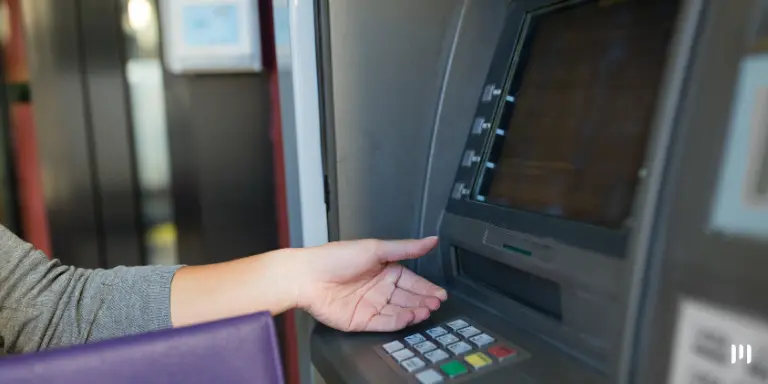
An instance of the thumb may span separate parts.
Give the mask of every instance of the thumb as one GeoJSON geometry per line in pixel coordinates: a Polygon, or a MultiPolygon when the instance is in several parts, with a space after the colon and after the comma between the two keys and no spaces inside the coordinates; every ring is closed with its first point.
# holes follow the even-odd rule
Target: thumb
{"type": "Polygon", "coordinates": [[[402,260],[419,258],[435,247],[438,241],[437,236],[433,236],[422,239],[412,240],[380,241],[376,249],[376,256],[380,262],[394,262],[402,260]]]}

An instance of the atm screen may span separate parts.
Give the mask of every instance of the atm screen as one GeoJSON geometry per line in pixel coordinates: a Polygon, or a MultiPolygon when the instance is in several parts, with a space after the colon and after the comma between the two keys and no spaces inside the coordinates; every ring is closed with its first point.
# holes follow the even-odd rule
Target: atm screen
{"type": "Polygon", "coordinates": [[[497,137],[489,144],[488,161],[496,166],[487,168],[478,185],[477,198],[491,204],[614,228],[622,227],[630,213],[651,127],[679,4],[674,0],[606,0],[565,2],[532,13],[527,19],[511,66],[504,103],[496,124],[506,134],[497,137]]]}

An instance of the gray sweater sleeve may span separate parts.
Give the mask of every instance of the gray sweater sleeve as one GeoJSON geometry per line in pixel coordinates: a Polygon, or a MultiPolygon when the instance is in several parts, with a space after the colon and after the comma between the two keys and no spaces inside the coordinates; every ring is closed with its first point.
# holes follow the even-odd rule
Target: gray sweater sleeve
{"type": "Polygon", "coordinates": [[[170,287],[173,276],[178,267],[119,267],[108,270],[88,270],[65,266],[55,260],[49,260],[44,254],[18,238],[4,227],[0,226],[0,354],[29,352],[55,347],[78,344],[161,329],[170,328],[170,287]]]}

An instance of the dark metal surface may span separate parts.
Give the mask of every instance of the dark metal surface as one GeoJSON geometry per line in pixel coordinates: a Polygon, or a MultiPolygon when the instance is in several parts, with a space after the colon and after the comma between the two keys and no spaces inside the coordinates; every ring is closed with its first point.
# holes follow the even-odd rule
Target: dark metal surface
{"type": "Polygon", "coordinates": [[[96,172],[93,166],[90,134],[86,114],[85,86],[81,53],[82,47],[79,29],[78,1],[73,0],[23,1],[24,26],[31,85],[34,95],[34,119],[39,143],[44,189],[54,256],[66,263],[82,267],[102,267],[103,245],[100,240],[100,230],[96,183],[96,172]]]}
{"type": "Polygon", "coordinates": [[[421,201],[436,113],[444,76],[463,2],[455,0],[403,1],[344,1],[329,2],[328,16],[330,28],[332,79],[328,79],[333,91],[333,129],[335,136],[335,163],[329,165],[335,169],[338,207],[339,239],[372,238],[408,238],[420,235],[421,201]]]}
{"type": "MultiPolygon", "coordinates": [[[[441,88],[441,94],[435,113],[431,143],[431,150],[423,186],[419,231],[420,236],[436,235],[450,194],[451,187],[467,136],[467,128],[474,116],[474,112],[495,47],[495,43],[503,27],[507,6],[507,1],[490,1],[486,2],[464,1],[450,49],[449,62],[441,88]]],[[[418,260],[420,273],[434,281],[440,282],[444,280],[439,252],[435,251],[418,260]],[[426,264],[439,266],[436,268],[420,268],[426,264]]]]}
{"type": "Polygon", "coordinates": [[[759,0],[744,0],[731,2],[708,1],[700,38],[703,43],[691,71],[691,88],[687,95],[684,114],[679,123],[683,128],[675,138],[678,154],[669,172],[676,175],[665,189],[662,202],[665,210],[664,220],[656,228],[651,271],[655,278],[650,280],[645,320],[638,338],[641,349],[635,371],[637,383],[663,382],[668,377],[671,348],[681,298],[686,296],[712,303],[762,319],[768,318],[768,307],[762,293],[768,289],[765,272],[768,267],[766,242],[723,235],[709,228],[709,220],[728,129],[739,63],[749,46],[756,30],[755,24],[759,0]]]}

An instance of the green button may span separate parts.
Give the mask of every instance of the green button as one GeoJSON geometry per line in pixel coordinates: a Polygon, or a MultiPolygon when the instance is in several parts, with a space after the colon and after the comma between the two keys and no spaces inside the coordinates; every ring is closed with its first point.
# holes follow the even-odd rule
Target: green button
{"type": "Polygon", "coordinates": [[[446,375],[452,378],[468,372],[467,368],[459,362],[455,360],[442,365],[441,364],[440,368],[446,375]]]}

